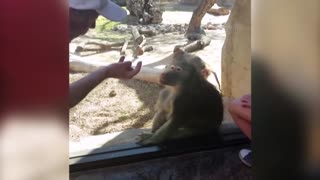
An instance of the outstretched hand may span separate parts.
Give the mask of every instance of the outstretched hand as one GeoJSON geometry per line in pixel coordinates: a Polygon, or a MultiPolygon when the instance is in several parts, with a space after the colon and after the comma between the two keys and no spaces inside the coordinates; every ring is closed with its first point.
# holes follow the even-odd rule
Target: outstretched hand
{"type": "Polygon", "coordinates": [[[122,79],[130,79],[133,77],[141,70],[142,62],[138,62],[135,68],[132,68],[132,62],[128,61],[124,61],[125,57],[123,56],[122,56],[119,61],[118,63],[114,63],[107,66],[107,77],[122,79]]]}

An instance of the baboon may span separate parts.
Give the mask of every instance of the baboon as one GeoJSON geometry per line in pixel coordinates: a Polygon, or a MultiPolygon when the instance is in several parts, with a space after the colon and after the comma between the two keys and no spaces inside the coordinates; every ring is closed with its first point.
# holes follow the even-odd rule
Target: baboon
{"type": "Polygon", "coordinates": [[[210,134],[218,131],[223,119],[223,106],[222,97],[219,91],[211,84],[206,79],[206,74],[205,63],[198,57],[185,52],[179,48],[175,48],[172,62],[168,65],[166,67],[160,78],[160,83],[166,86],[160,93],[156,107],[157,111],[153,118],[153,124],[151,133],[144,133],[139,136],[139,144],[145,145],[162,143],[172,139],[184,138],[194,136],[210,134]]]}

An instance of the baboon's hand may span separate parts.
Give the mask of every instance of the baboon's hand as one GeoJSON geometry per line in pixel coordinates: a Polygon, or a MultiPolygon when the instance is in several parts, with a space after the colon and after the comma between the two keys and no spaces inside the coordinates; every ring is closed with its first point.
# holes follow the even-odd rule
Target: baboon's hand
{"type": "Polygon", "coordinates": [[[151,133],[142,133],[140,134],[136,137],[136,139],[138,144],[143,145],[147,145],[148,139],[150,139],[151,138],[153,134],[151,133]]]}

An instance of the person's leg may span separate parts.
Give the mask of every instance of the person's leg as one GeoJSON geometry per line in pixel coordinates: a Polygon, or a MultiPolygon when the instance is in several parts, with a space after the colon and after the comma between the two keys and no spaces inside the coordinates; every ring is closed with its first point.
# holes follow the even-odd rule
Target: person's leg
{"type": "Polygon", "coordinates": [[[231,103],[229,106],[229,111],[234,121],[243,132],[250,140],[251,138],[251,102],[247,103],[245,102],[244,102],[243,98],[241,99],[237,99],[231,102],[231,103]],[[248,107],[248,104],[250,103],[250,107],[248,107]]]}
{"type": "MultiPolygon", "coordinates": [[[[250,95],[246,95],[241,98],[242,99],[237,99],[231,102],[229,106],[229,111],[234,121],[246,136],[251,140],[251,97],[250,95]]],[[[252,165],[252,151],[249,149],[241,149],[239,153],[239,157],[242,162],[249,167],[253,166],[252,165]]]]}

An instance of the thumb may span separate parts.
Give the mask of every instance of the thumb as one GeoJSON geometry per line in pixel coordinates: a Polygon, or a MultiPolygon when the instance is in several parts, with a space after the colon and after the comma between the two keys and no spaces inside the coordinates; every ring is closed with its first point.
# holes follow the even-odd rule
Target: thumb
{"type": "Polygon", "coordinates": [[[139,73],[139,71],[140,71],[142,66],[142,62],[140,61],[139,61],[136,66],[135,69],[134,69],[130,72],[130,76],[132,77],[139,73]]]}
{"type": "Polygon", "coordinates": [[[134,70],[133,69],[134,74],[136,74],[140,71],[142,66],[142,62],[140,61],[139,61],[136,66],[134,70]]]}

